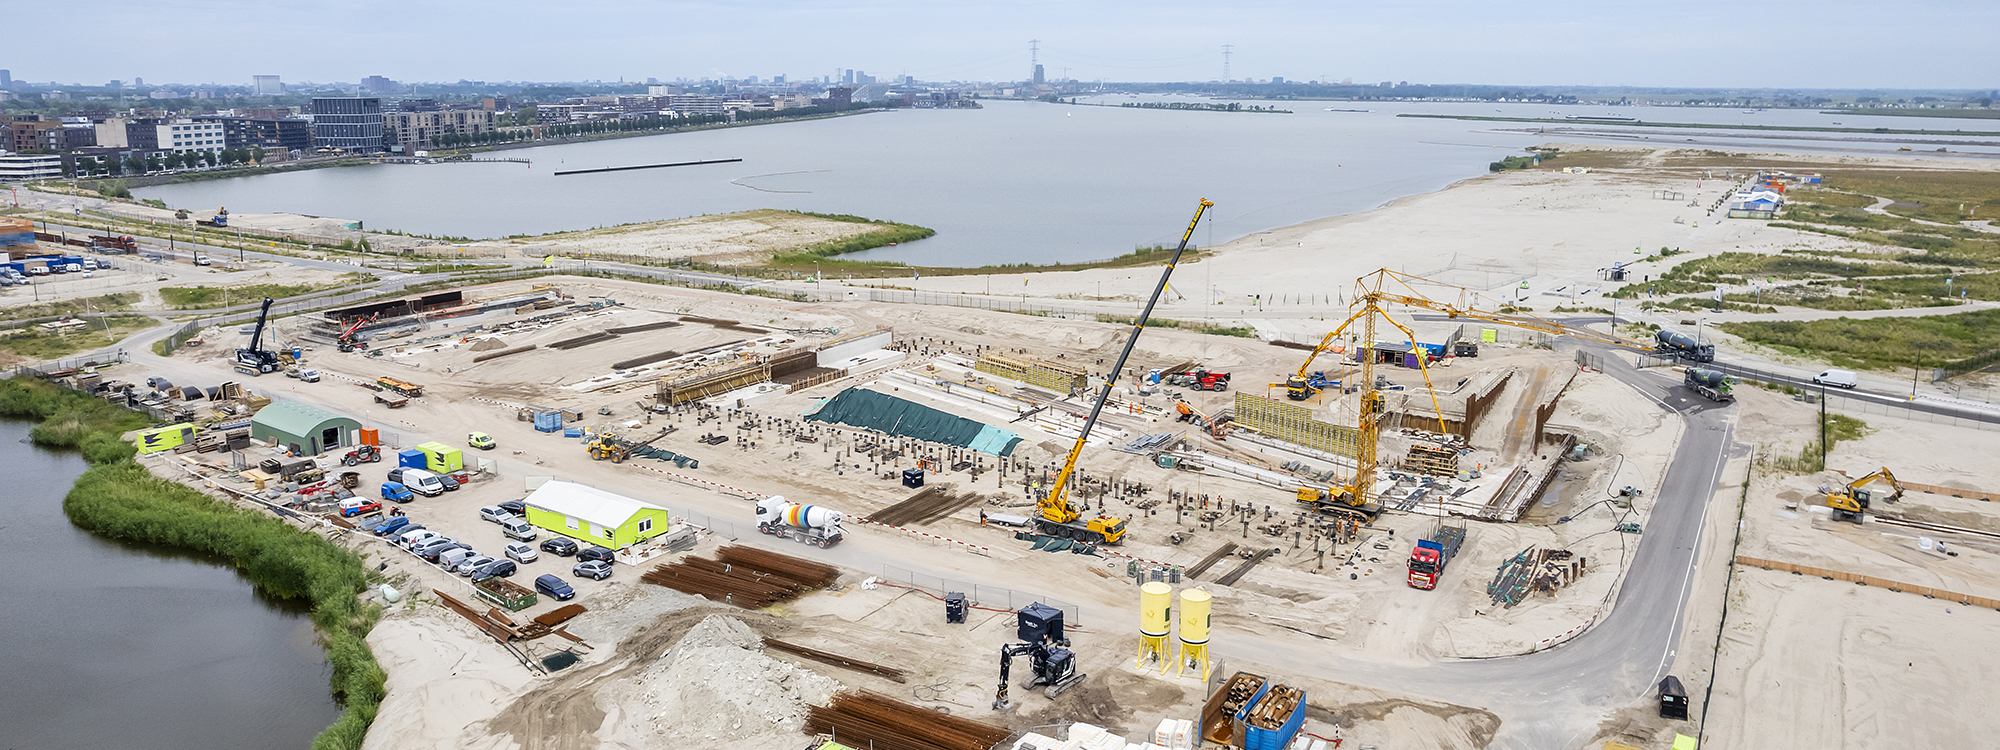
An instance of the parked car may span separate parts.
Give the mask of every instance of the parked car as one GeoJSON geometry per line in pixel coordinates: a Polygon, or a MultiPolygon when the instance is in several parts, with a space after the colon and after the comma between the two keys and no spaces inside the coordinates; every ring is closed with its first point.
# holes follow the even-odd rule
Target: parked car
{"type": "Polygon", "coordinates": [[[429,539],[441,537],[440,533],[413,525],[405,529],[393,539],[396,544],[413,549],[418,544],[429,539]]]}
{"type": "Polygon", "coordinates": [[[558,556],[567,557],[577,554],[578,548],[577,542],[564,537],[556,536],[542,542],[540,546],[541,550],[552,553],[558,556]]]}
{"type": "Polygon", "coordinates": [[[469,549],[469,546],[447,537],[441,537],[420,543],[413,549],[419,557],[431,562],[438,562],[441,555],[455,549],[469,549]]]}
{"type": "Polygon", "coordinates": [[[504,534],[507,538],[523,541],[531,541],[538,537],[537,529],[524,520],[517,518],[510,518],[500,523],[504,534]]]}
{"type": "Polygon", "coordinates": [[[463,559],[451,569],[453,573],[462,576],[469,576],[479,567],[495,561],[496,558],[476,553],[471,556],[463,559]]]}
{"type": "Polygon", "coordinates": [[[438,479],[442,486],[445,492],[456,491],[463,484],[451,474],[446,474],[438,475],[438,479]]]}
{"type": "Polygon", "coordinates": [[[518,542],[505,544],[504,553],[506,557],[522,563],[527,563],[538,559],[539,555],[535,547],[529,544],[518,542]]]}
{"type": "Polygon", "coordinates": [[[397,532],[411,524],[406,516],[395,516],[378,525],[372,531],[375,536],[384,537],[397,532]]]}
{"type": "Polygon", "coordinates": [[[406,503],[414,499],[413,493],[404,485],[394,480],[381,484],[380,493],[383,499],[406,503]]]}
{"type": "Polygon", "coordinates": [[[612,573],[611,563],[600,560],[578,562],[573,568],[573,574],[578,576],[587,577],[597,580],[603,580],[610,577],[612,573]]]}
{"type": "Polygon", "coordinates": [[[575,597],[575,591],[571,586],[557,576],[550,574],[544,574],[536,578],[534,582],[534,588],[538,592],[560,601],[566,601],[575,597]]]}
{"type": "Polygon", "coordinates": [[[515,515],[525,517],[527,506],[523,500],[511,500],[500,503],[497,507],[515,515]]]}
{"type": "Polygon", "coordinates": [[[603,561],[608,563],[614,559],[614,554],[611,550],[598,546],[594,545],[577,553],[577,558],[580,562],[591,561],[603,561]]]}
{"type": "Polygon", "coordinates": [[[517,565],[513,560],[501,559],[492,561],[474,568],[470,574],[471,581],[479,581],[495,577],[511,577],[517,570],[517,565]]]}
{"type": "Polygon", "coordinates": [[[449,550],[441,553],[437,556],[437,563],[448,571],[458,573],[462,563],[475,558],[484,557],[475,550],[467,547],[465,548],[449,550]]]}
{"type": "Polygon", "coordinates": [[[380,511],[382,507],[380,503],[375,501],[361,498],[356,498],[342,501],[339,506],[340,515],[344,517],[352,517],[380,511]]]}
{"type": "Polygon", "coordinates": [[[479,508],[479,514],[482,520],[497,523],[503,523],[507,520],[515,518],[515,515],[496,505],[491,505],[479,508]]]}

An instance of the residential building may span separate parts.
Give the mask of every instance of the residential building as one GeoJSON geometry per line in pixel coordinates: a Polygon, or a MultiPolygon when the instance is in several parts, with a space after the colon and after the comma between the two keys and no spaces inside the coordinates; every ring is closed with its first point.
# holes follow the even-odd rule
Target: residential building
{"type": "Polygon", "coordinates": [[[500,113],[508,113],[513,111],[515,107],[510,97],[487,97],[482,100],[482,109],[489,111],[500,113]]]}
{"type": "Polygon", "coordinates": [[[41,144],[40,150],[53,153],[61,153],[85,147],[96,145],[95,137],[96,133],[94,126],[88,122],[80,124],[72,123],[62,123],[61,127],[47,129],[40,131],[41,144]]]}
{"type": "Polygon", "coordinates": [[[571,123],[574,118],[574,113],[583,110],[590,109],[590,105],[578,104],[537,104],[535,107],[537,123],[544,125],[557,125],[571,123]]]}
{"type": "Polygon", "coordinates": [[[1041,64],[1035,64],[1033,68],[1032,79],[1033,84],[1038,86],[1045,84],[1044,66],[1041,64]]]}
{"type": "Polygon", "coordinates": [[[11,89],[12,86],[11,71],[6,69],[0,69],[0,89],[11,89]]]}
{"type": "Polygon", "coordinates": [[[400,87],[397,82],[378,75],[372,75],[364,78],[361,83],[361,89],[373,93],[391,93],[400,87]]]}
{"type": "Polygon", "coordinates": [[[458,135],[489,132],[493,131],[494,113],[482,110],[445,110],[439,111],[405,112],[387,113],[383,115],[383,144],[390,152],[408,154],[433,148],[434,139],[440,135],[453,134],[458,135]]]}
{"type": "Polygon", "coordinates": [[[317,148],[329,148],[354,153],[379,153],[383,151],[383,115],[380,99],[376,97],[326,97],[312,99],[309,109],[313,124],[313,140],[317,148]]]}
{"type": "Polygon", "coordinates": [[[152,151],[160,149],[156,126],[166,122],[163,118],[108,118],[95,125],[95,142],[98,146],[136,149],[144,151],[152,151]]]}
{"type": "Polygon", "coordinates": [[[0,182],[14,182],[60,178],[62,174],[62,157],[55,155],[35,155],[10,153],[0,149],[0,182]]]}
{"type": "Polygon", "coordinates": [[[217,123],[223,127],[225,147],[233,149],[263,148],[268,152],[280,150],[310,150],[312,146],[312,124],[304,119],[203,116],[192,118],[197,122],[217,123]]]}
{"type": "Polygon", "coordinates": [[[684,93],[684,89],[680,86],[668,85],[648,85],[648,96],[661,97],[677,95],[684,93]]]}
{"type": "Polygon", "coordinates": [[[436,100],[428,98],[410,98],[397,102],[396,112],[421,112],[436,111],[440,108],[436,100]]]}
{"type": "Polygon", "coordinates": [[[772,108],[778,110],[800,108],[812,106],[811,98],[804,94],[775,94],[770,96],[772,108]]]}
{"type": "Polygon", "coordinates": [[[722,97],[697,95],[676,95],[666,97],[666,107],[682,114],[721,114],[724,110],[722,97]]]}
{"type": "Polygon", "coordinates": [[[175,153],[202,152],[218,153],[226,147],[224,127],[221,122],[183,119],[168,122],[155,126],[157,142],[160,148],[175,153]]]}
{"type": "Polygon", "coordinates": [[[826,99],[828,105],[841,109],[851,106],[854,89],[850,87],[835,87],[828,90],[826,99]]]}
{"type": "Polygon", "coordinates": [[[253,94],[258,95],[272,95],[283,94],[285,90],[284,84],[280,81],[280,76],[274,75],[253,75],[253,94]]]}
{"type": "Polygon", "coordinates": [[[60,128],[62,123],[52,118],[46,118],[36,115],[18,115],[12,117],[12,121],[5,124],[7,137],[4,142],[0,142],[0,150],[9,150],[19,152],[29,152],[42,150],[43,131],[60,128]]]}

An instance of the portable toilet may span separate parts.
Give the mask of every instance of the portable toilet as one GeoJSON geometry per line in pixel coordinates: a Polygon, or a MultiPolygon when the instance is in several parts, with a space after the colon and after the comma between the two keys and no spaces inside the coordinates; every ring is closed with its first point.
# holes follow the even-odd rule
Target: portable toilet
{"type": "Polygon", "coordinates": [[[462,470],[464,465],[462,450],[434,442],[427,442],[416,446],[426,456],[426,468],[435,473],[448,473],[462,470]]]}
{"type": "Polygon", "coordinates": [[[1689,700],[1681,682],[1674,676],[1668,675],[1659,684],[1658,688],[1660,704],[1659,716],[1663,718],[1686,720],[1689,715],[1689,700]]]}
{"type": "Polygon", "coordinates": [[[401,451],[398,455],[398,466],[404,468],[427,469],[428,465],[426,453],[422,450],[412,448],[401,451]]]}

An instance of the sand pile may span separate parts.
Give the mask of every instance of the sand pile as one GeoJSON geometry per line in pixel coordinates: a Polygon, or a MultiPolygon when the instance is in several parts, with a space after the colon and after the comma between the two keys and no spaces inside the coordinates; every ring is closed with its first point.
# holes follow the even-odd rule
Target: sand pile
{"type": "Polygon", "coordinates": [[[808,704],[824,704],[841,686],[832,679],[764,655],[760,636],[736,618],[712,614],[693,628],[671,649],[639,676],[643,706],[639,712],[657,735],[671,744],[688,743],[692,746],[714,746],[718,743],[745,743],[754,738],[776,734],[796,735],[801,731],[808,704]]]}

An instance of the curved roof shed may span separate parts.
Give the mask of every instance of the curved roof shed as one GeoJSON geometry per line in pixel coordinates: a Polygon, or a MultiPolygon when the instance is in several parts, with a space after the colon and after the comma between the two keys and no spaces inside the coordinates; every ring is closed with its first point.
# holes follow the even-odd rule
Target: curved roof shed
{"type": "Polygon", "coordinates": [[[357,442],[356,432],[362,427],[359,421],[318,407],[294,401],[273,399],[272,403],[255,413],[251,419],[251,437],[291,450],[299,455],[315,455],[357,442]]]}

